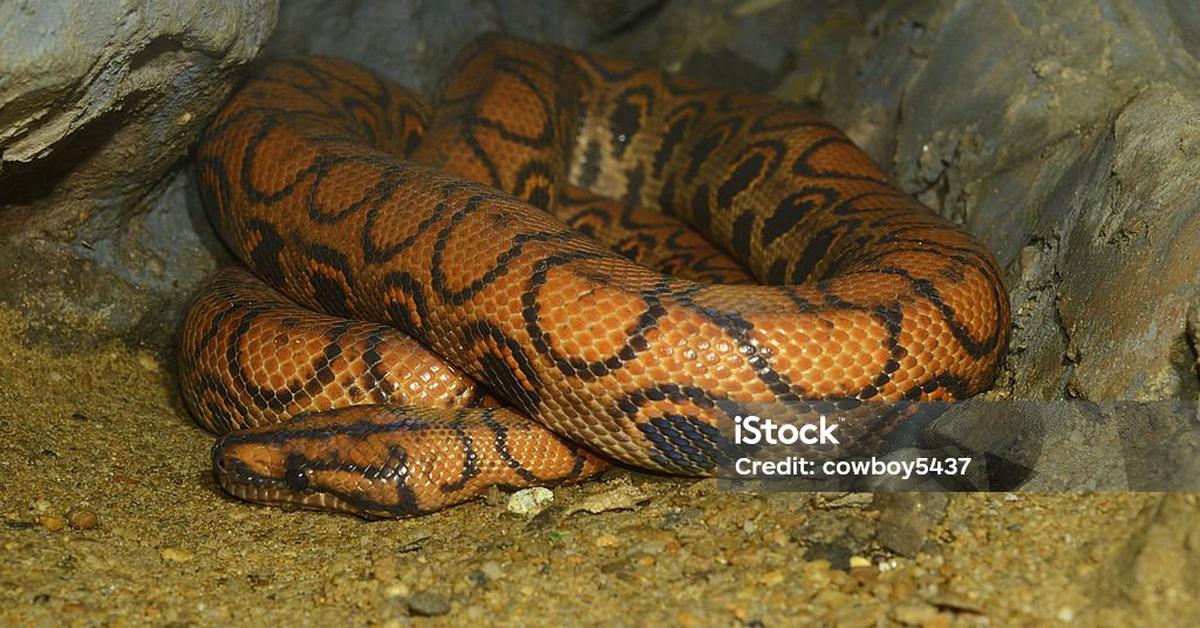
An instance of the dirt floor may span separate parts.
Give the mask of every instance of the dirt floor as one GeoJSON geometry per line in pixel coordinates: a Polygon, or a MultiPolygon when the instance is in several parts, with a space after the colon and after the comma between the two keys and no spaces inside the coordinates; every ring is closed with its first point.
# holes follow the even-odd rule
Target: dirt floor
{"type": "MultiPolygon", "coordinates": [[[[372,625],[492,623],[516,625],[535,623],[730,625],[1029,625],[1061,622],[1124,625],[1135,619],[1157,623],[1178,619],[1179,605],[1160,608],[1116,593],[1107,583],[1137,523],[1161,498],[1143,494],[1042,495],[982,494],[952,496],[907,557],[880,544],[892,527],[906,524],[890,510],[897,502],[858,494],[734,493],[707,481],[662,479],[621,471],[586,486],[556,489],[554,507],[532,518],[509,513],[507,494],[415,520],[368,522],[357,518],[249,505],[224,496],[210,477],[208,451],[213,437],[195,426],[178,402],[171,365],[118,344],[84,355],[58,355],[27,348],[19,332],[0,340],[0,623],[14,625],[323,623],[333,621],[372,625]]],[[[0,311],[0,329],[20,330],[19,317],[0,311]]],[[[923,505],[944,503],[939,496],[923,496],[910,514],[919,518],[923,505]]]]}

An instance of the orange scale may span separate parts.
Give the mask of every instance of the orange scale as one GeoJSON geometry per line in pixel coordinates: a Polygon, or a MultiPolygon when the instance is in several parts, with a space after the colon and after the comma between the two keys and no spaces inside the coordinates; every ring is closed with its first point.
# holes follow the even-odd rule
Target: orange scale
{"type": "Polygon", "coordinates": [[[297,372],[297,368],[295,364],[289,361],[280,364],[278,370],[281,375],[287,379],[291,379],[295,377],[297,372]]]}

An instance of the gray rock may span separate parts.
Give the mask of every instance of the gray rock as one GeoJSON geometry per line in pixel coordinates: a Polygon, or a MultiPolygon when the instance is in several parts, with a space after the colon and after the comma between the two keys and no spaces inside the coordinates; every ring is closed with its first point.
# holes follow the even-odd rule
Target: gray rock
{"type": "Polygon", "coordinates": [[[965,478],[969,487],[982,490],[1083,491],[1109,490],[1174,491],[1200,491],[1200,415],[1196,402],[1170,401],[1153,402],[1027,401],[994,401],[976,399],[954,406],[928,426],[928,441],[946,447],[950,454],[971,457],[970,472],[965,478]]]}
{"type": "MultiPolygon", "coordinates": [[[[1030,239],[1016,267],[1021,277],[1010,286],[1017,313],[1012,362],[1014,394],[1029,398],[1063,395],[1088,399],[1138,399],[1195,398],[1200,386],[1193,345],[1188,342],[1188,312],[1200,306],[1200,262],[1187,242],[1200,238],[1200,192],[1191,184],[1200,174],[1196,137],[1200,137],[1200,96],[1166,81],[1146,85],[1107,120],[1046,150],[1039,169],[1031,165],[992,177],[997,187],[1012,189],[1011,176],[1032,177],[1024,206],[1037,209],[1029,218],[1030,239]]],[[[996,209],[991,200],[986,211],[996,209]]]]}
{"type": "Polygon", "coordinates": [[[410,596],[407,600],[408,609],[414,615],[431,617],[450,613],[451,607],[449,600],[444,596],[440,594],[427,591],[419,591],[410,596]]]}
{"type": "Polygon", "coordinates": [[[576,48],[589,48],[594,41],[609,39],[656,7],[662,0],[602,1],[574,0],[548,3],[525,0],[443,0],[435,3],[424,0],[374,1],[348,3],[313,0],[295,0],[282,5],[278,27],[267,52],[274,56],[316,53],[337,56],[355,61],[424,94],[432,95],[441,76],[462,47],[479,34],[490,31],[506,32],[576,48]]]}
{"type": "Polygon", "coordinates": [[[943,519],[948,502],[948,495],[944,493],[884,493],[876,496],[875,506],[880,510],[880,516],[876,525],[876,538],[881,545],[901,555],[908,557],[915,557],[926,541],[930,529],[943,519]]]}
{"type": "Polygon", "coordinates": [[[807,561],[823,560],[827,560],[830,564],[832,568],[845,571],[849,569],[849,562],[852,554],[852,550],[841,544],[822,542],[811,543],[803,555],[803,559],[807,561]]]}
{"type": "Polygon", "coordinates": [[[40,333],[88,342],[115,334],[132,336],[166,327],[162,309],[177,302],[195,279],[189,272],[213,267],[212,256],[196,247],[197,231],[180,194],[187,186],[170,173],[263,44],[275,22],[274,2],[192,0],[168,3],[128,2],[0,2],[0,215],[0,300],[21,308],[40,333]]]}

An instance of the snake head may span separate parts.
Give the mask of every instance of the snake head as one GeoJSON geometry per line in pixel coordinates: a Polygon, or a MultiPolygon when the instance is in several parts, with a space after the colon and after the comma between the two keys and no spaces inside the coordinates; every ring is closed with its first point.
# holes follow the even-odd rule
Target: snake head
{"type": "Polygon", "coordinates": [[[359,408],[296,418],[289,422],[227,433],[217,441],[211,452],[215,479],[223,490],[237,498],[258,503],[345,512],[368,518],[413,516],[425,513],[407,485],[409,472],[407,457],[401,448],[388,444],[386,436],[390,425],[364,413],[359,408]]]}

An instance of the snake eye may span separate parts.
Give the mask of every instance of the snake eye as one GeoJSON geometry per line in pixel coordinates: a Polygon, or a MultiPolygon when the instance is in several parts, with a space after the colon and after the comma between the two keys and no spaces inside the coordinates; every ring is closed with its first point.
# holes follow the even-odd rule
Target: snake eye
{"type": "Polygon", "coordinates": [[[308,488],[309,482],[307,474],[302,470],[298,468],[289,468],[286,473],[284,479],[288,489],[292,491],[303,491],[308,488]]]}

